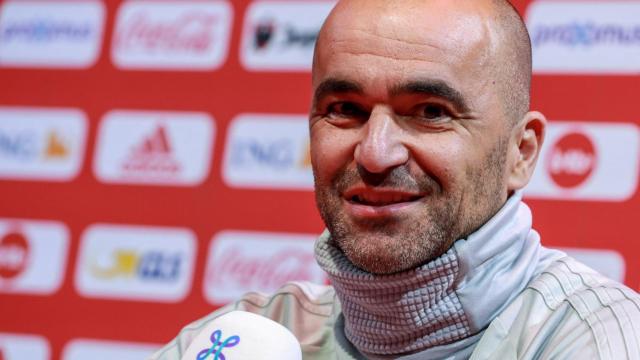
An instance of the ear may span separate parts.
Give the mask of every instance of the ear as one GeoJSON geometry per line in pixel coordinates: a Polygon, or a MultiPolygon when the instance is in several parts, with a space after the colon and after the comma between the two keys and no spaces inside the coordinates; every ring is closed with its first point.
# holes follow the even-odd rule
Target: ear
{"type": "Polygon", "coordinates": [[[547,121],[543,114],[535,111],[527,113],[519,123],[514,126],[511,140],[509,170],[507,185],[509,193],[522,188],[527,185],[534,171],[544,139],[547,121]]]}

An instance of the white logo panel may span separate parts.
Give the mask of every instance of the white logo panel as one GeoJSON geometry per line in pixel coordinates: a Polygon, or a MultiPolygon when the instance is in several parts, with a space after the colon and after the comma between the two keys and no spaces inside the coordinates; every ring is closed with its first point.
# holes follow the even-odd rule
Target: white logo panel
{"type": "Polygon", "coordinates": [[[313,179],[309,151],[308,119],[306,115],[277,115],[243,114],[234,119],[229,128],[225,152],[223,177],[226,183],[231,186],[246,188],[278,188],[313,189],[313,179]]]}
{"type": "Polygon", "coordinates": [[[226,60],[233,16],[233,9],[227,1],[214,1],[127,1],[122,4],[118,12],[111,55],[116,66],[123,69],[168,69],[191,70],[212,70],[221,66],[226,60]]]}
{"type": "Polygon", "coordinates": [[[87,122],[85,114],[80,109],[8,107],[0,107],[0,178],[38,180],[68,181],[75,177],[81,169],[84,152],[87,128],[87,122]]]}
{"type": "Polygon", "coordinates": [[[190,230],[179,228],[128,226],[97,224],[87,229],[83,235],[75,279],[77,291],[83,296],[90,297],[168,302],[178,302],[186,296],[191,286],[196,246],[196,237],[190,230]]]}
{"type": "Polygon", "coordinates": [[[97,147],[93,168],[97,178],[103,182],[112,183],[146,184],[188,186],[200,184],[206,177],[209,171],[215,128],[213,120],[206,113],[190,112],[157,112],[116,110],[108,113],[102,120],[98,136],[97,147]]]}
{"type": "Polygon", "coordinates": [[[49,343],[44,337],[35,335],[29,335],[6,333],[0,333],[0,359],[5,360],[50,360],[50,348],[49,343]]]}
{"type": "Polygon", "coordinates": [[[66,226],[60,222],[10,219],[0,219],[0,293],[14,293],[44,295],[50,295],[59,289],[63,280],[65,271],[69,242],[69,232],[66,226]]]}
{"type": "Polygon", "coordinates": [[[632,197],[636,192],[638,183],[640,132],[636,124],[626,123],[593,123],[571,122],[551,122],[548,128],[545,143],[542,149],[536,170],[529,184],[525,189],[525,196],[533,198],[566,199],[612,201],[624,201],[632,197]]]}
{"type": "Polygon", "coordinates": [[[535,1],[529,6],[526,16],[527,26],[531,35],[533,51],[533,68],[535,73],[611,73],[634,74],[640,73],[640,1],[535,1]]]}
{"type": "Polygon", "coordinates": [[[311,67],[314,46],[320,27],[334,5],[336,1],[316,1],[294,2],[270,1],[258,1],[250,4],[245,17],[241,47],[241,62],[248,70],[308,71],[311,67]]]}
{"type": "Polygon", "coordinates": [[[156,351],[162,347],[162,345],[127,342],[83,339],[75,339],[68,343],[64,348],[62,360],[84,360],[88,359],[97,360],[111,360],[115,359],[122,360],[134,360],[147,359],[156,351]]]}
{"type": "Polygon", "coordinates": [[[102,39],[104,16],[105,11],[102,2],[89,0],[83,1],[51,1],[11,0],[6,2],[1,6],[0,21],[0,66],[23,67],[67,68],[86,68],[92,66],[99,55],[102,39]]]}
{"type": "Polygon", "coordinates": [[[624,259],[621,254],[616,251],[600,249],[574,248],[556,248],[595,270],[601,274],[609,278],[618,282],[623,283],[625,279],[626,264],[624,259]]]}
{"type": "Polygon", "coordinates": [[[316,235],[228,231],[220,233],[213,239],[209,248],[204,287],[205,298],[213,304],[223,304],[236,300],[249,291],[259,291],[267,293],[272,293],[289,281],[302,280],[317,283],[322,283],[326,281],[325,273],[316,263],[313,250],[316,235]]]}

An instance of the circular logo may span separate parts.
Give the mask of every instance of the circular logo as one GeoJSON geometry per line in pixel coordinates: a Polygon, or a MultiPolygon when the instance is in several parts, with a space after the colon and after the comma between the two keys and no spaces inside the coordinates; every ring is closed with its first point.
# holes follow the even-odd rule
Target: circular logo
{"type": "Polygon", "coordinates": [[[27,266],[29,251],[29,244],[25,236],[17,232],[9,232],[0,239],[0,278],[11,279],[19,275],[27,266]]]}
{"type": "Polygon", "coordinates": [[[584,134],[577,132],[570,132],[559,138],[553,145],[547,160],[547,167],[549,175],[557,185],[563,188],[573,188],[585,182],[593,172],[596,165],[597,155],[592,141],[584,134]]]}

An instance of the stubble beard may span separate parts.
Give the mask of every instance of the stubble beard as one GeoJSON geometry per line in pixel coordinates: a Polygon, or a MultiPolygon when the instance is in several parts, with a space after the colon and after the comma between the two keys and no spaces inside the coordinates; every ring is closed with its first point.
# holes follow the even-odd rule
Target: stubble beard
{"type": "Polygon", "coordinates": [[[389,172],[385,179],[375,186],[408,190],[417,190],[428,195],[421,200],[423,206],[417,214],[392,216],[381,220],[354,220],[344,213],[341,194],[345,189],[354,184],[367,182],[361,171],[354,169],[343,169],[332,179],[330,187],[319,184],[316,176],[316,201],[321,215],[331,235],[331,240],[356,267],[374,274],[390,274],[414,268],[440,256],[449,249],[455,240],[464,238],[490,219],[504,204],[504,182],[506,151],[506,140],[501,138],[480,165],[468,170],[466,174],[467,186],[454,193],[447,191],[434,179],[425,173],[419,176],[411,175],[407,167],[398,167],[389,172]]]}

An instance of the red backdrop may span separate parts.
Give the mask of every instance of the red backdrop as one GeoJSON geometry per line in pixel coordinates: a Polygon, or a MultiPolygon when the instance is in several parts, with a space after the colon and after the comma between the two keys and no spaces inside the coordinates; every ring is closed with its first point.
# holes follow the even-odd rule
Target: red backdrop
{"type": "MultiPolygon", "coordinates": [[[[280,282],[292,278],[324,281],[310,256],[312,237],[324,229],[315,207],[308,166],[305,117],[311,96],[308,63],[314,32],[328,7],[315,1],[139,1],[133,5],[118,1],[65,2],[5,1],[0,3],[0,196],[0,359],[70,359],[92,353],[105,355],[104,344],[137,355],[171,339],[183,325],[219,307],[238,293],[256,286],[267,291],[280,282]],[[46,9],[54,2],[54,9],[31,16],[29,5],[46,9]],[[132,343],[101,343],[94,340],[132,343]]],[[[514,3],[526,15],[538,53],[532,91],[532,108],[544,111],[553,126],[538,172],[542,173],[524,197],[533,210],[535,226],[546,245],[566,248],[635,289],[640,289],[640,265],[635,227],[640,211],[637,183],[639,154],[637,98],[640,70],[624,62],[640,63],[640,9],[637,2],[616,3],[544,2],[532,3],[522,0],[514,3]],[[583,33],[569,27],[598,21],[602,15],[604,25],[630,34],[628,39],[589,28],[583,33]],[[606,16],[623,10],[638,16],[606,16]],[[575,6],[569,13],[553,6],[575,6]],[[556,25],[544,25],[546,11],[551,21],[556,25]],[[599,55],[603,60],[581,66],[599,55]]]]}

